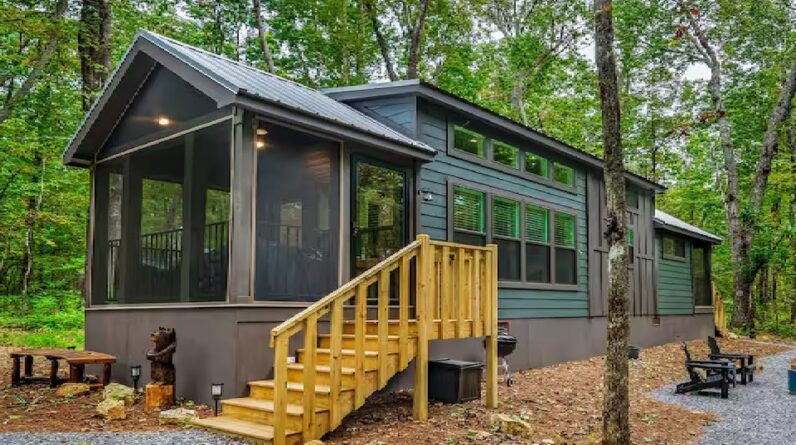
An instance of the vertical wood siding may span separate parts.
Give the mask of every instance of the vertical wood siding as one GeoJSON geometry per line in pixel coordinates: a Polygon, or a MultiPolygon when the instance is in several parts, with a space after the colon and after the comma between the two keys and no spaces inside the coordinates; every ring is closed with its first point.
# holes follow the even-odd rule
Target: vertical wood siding
{"type": "MultiPolygon", "coordinates": [[[[655,236],[653,227],[654,209],[654,196],[652,192],[639,190],[639,208],[628,210],[627,225],[634,230],[634,239],[635,257],[629,273],[630,281],[630,313],[635,316],[656,314],[656,273],[655,236]]],[[[605,230],[604,221],[606,215],[605,190],[602,179],[599,174],[589,172],[587,181],[589,224],[589,275],[591,279],[589,285],[589,316],[607,316],[607,282],[608,246],[603,234],[605,230]]]]}
{"type": "Polygon", "coordinates": [[[659,234],[656,238],[656,247],[659,265],[658,274],[658,310],[661,315],[677,315],[692,314],[694,310],[691,263],[691,243],[685,239],[685,248],[686,256],[685,261],[663,258],[663,237],[659,234]]]}
{"type": "Polygon", "coordinates": [[[533,198],[543,202],[573,210],[577,217],[578,278],[579,290],[575,291],[504,289],[499,289],[499,315],[500,319],[548,317],[581,317],[589,314],[587,289],[589,280],[587,262],[586,174],[583,170],[576,169],[576,182],[577,194],[559,189],[447,155],[447,115],[442,109],[421,107],[418,114],[419,139],[440,151],[433,162],[423,165],[420,174],[420,188],[433,193],[433,201],[420,203],[420,232],[428,234],[434,239],[447,240],[447,228],[448,182],[459,180],[512,194],[533,198]]]}

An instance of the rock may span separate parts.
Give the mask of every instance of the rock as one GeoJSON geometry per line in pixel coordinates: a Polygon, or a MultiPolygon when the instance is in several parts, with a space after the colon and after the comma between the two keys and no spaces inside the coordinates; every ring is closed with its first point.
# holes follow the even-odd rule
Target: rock
{"type": "Polygon", "coordinates": [[[123,400],[106,399],[99,403],[96,410],[100,414],[108,420],[125,419],[126,415],[125,401],[123,400]]]}
{"type": "Polygon", "coordinates": [[[134,401],[134,392],[133,388],[123,385],[116,383],[111,383],[105,387],[104,391],[103,396],[105,400],[120,400],[124,402],[126,406],[131,406],[134,401]]]}
{"type": "Polygon", "coordinates": [[[540,442],[544,445],[554,445],[555,443],[555,441],[551,439],[545,439],[540,442]]]}
{"type": "Polygon", "coordinates": [[[324,445],[324,442],[321,441],[316,439],[309,442],[305,443],[305,445],[324,445]]]}
{"type": "Polygon", "coordinates": [[[61,397],[75,397],[81,395],[86,394],[90,392],[90,386],[86,384],[80,383],[65,383],[57,389],[56,394],[61,397]]]}
{"type": "Polygon", "coordinates": [[[474,441],[479,442],[485,442],[489,440],[492,436],[492,434],[488,432],[484,431],[479,431],[474,434],[473,439],[474,441]]]}
{"type": "Polygon", "coordinates": [[[174,409],[161,411],[159,415],[159,423],[163,424],[184,425],[189,424],[197,418],[195,410],[183,408],[178,408],[174,409]]]}
{"type": "Polygon", "coordinates": [[[532,430],[530,424],[516,417],[503,414],[494,414],[492,417],[492,424],[497,426],[498,429],[503,432],[510,435],[525,438],[532,436],[532,430]]]}

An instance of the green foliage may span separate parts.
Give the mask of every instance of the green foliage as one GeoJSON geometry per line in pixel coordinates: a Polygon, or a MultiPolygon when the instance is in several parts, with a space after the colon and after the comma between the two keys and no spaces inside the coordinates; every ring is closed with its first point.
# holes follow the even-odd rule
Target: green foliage
{"type": "Polygon", "coordinates": [[[82,349],[84,320],[81,296],[76,292],[55,292],[57,293],[23,296],[0,296],[0,344],[33,347],[62,347],[75,346],[82,349]]]}

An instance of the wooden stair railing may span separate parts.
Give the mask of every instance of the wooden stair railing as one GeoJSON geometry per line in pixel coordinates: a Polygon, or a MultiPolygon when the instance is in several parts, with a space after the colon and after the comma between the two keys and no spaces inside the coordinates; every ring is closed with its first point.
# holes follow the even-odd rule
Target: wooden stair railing
{"type": "Polygon", "coordinates": [[[225,401],[223,417],[227,416],[227,402],[230,406],[230,419],[206,420],[204,426],[278,445],[307,442],[335,429],[346,415],[362,406],[370,394],[385,387],[392,376],[405,369],[415,356],[414,417],[420,421],[428,418],[428,342],[435,339],[486,337],[486,405],[497,407],[497,245],[483,247],[433,241],[426,235],[419,235],[416,240],[367,271],[271,330],[270,346],[275,349],[273,381],[250,382],[253,393],[249,398],[225,401]],[[303,348],[298,350],[298,365],[289,365],[291,338],[303,331],[303,348]],[[328,334],[319,334],[319,326],[328,329],[328,334]],[[246,423],[235,426],[238,416],[246,423]],[[261,410],[252,415],[251,405],[261,410]]]}

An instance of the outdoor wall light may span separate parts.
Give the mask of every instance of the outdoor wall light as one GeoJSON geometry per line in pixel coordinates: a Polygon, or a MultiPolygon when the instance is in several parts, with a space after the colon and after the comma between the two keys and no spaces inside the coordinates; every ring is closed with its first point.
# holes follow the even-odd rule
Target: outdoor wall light
{"type": "Polygon", "coordinates": [[[134,392],[137,392],[137,387],[141,374],[141,365],[134,365],[130,367],[130,375],[133,381],[134,385],[134,392]]]}
{"type": "Polygon", "coordinates": [[[160,126],[167,126],[171,124],[171,122],[169,118],[164,116],[162,116],[158,118],[158,121],[157,121],[160,126]]]}
{"type": "Polygon", "coordinates": [[[214,412],[215,416],[218,416],[218,403],[221,398],[223,394],[223,389],[224,383],[211,383],[211,394],[214,401],[214,412]]]}
{"type": "Polygon", "coordinates": [[[265,143],[263,140],[259,139],[257,139],[255,143],[255,147],[258,149],[261,149],[265,147],[265,143]]]}
{"type": "Polygon", "coordinates": [[[266,129],[262,128],[258,128],[256,131],[256,134],[259,136],[263,136],[268,134],[268,132],[266,129]]]}
{"type": "Polygon", "coordinates": [[[430,190],[426,189],[421,189],[421,194],[423,201],[428,202],[429,202],[433,201],[434,197],[433,193],[430,190]]]}

